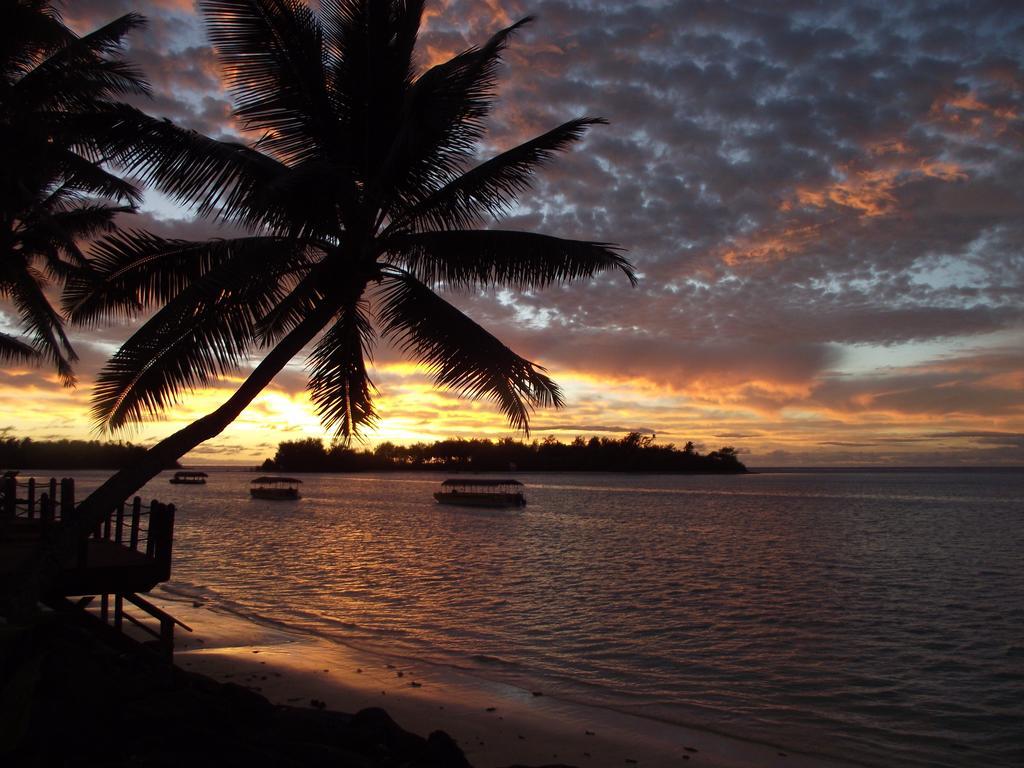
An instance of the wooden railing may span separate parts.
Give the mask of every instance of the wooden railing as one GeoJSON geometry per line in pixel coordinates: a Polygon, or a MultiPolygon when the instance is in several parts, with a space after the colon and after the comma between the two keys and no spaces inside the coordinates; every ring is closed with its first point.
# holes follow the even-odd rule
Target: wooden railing
{"type": "MultiPolygon", "coordinates": [[[[101,522],[92,530],[90,538],[108,541],[132,551],[139,552],[159,565],[163,580],[169,579],[171,567],[175,506],[154,500],[145,505],[137,495],[130,503],[122,502],[101,522]]],[[[9,475],[3,478],[2,503],[3,513],[12,519],[37,520],[43,531],[50,524],[70,524],[76,513],[75,486],[73,478],[51,479],[40,484],[33,476],[21,481],[17,476],[9,475]]],[[[88,567],[88,539],[82,539],[75,565],[80,568],[88,567]]]]}

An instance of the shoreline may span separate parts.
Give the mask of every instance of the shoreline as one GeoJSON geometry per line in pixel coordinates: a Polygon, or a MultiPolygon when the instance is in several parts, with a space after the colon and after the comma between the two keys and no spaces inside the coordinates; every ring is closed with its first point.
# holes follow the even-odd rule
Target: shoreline
{"type": "Polygon", "coordinates": [[[276,704],[303,707],[313,706],[350,713],[369,707],[383,707],[402,728],[425,737],[435,729],[450,733],[475,768],[494,768],[514,764],[562,764],[601,768],[629,765],[654,766],[689,764],[722,768],[847,768],[852,764],[630,714],[568,701],[480,677],[470,672],[354,648],[337,641],[265,624],[160,588],[147,598],[193,628],[193,634],[180,629],[176,637],[175,664],[184,670],[250,688],[276,704]]]}

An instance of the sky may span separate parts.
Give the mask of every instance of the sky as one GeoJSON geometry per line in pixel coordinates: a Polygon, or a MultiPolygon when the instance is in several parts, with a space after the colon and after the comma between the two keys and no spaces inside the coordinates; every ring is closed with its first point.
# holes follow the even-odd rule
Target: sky
{"type": "MultiPolygon", "coordinates": [[[[535,413],[532,437],[617,436],[635,430],[678,445],[692,439],[702,451],[733,445],[750,466],[1024,464],[1024,7],[1018,2],[813,2],[809,0],[633,2],[602,0],[437,0],[429,5],[418,61],[425,69],[527,14],[537,17],[509,48],[484,155],[505,149],[576,116],[599,115],[610,121],[544,171],[502,227],[620,244],[636,267],[641,282],[634,288],[619,274],[541,291],[446,295],[515,350],[544,366],[566,392],[566,408],[535,413]]],[[[131,36],[128,57],[144,71],[155,92],[142,108],[215,137],[238,137],[217,62],[191,0],[75,0],[64,5],[65,21],[81,32],[132,9],[147,15],[150,25],[131,36]]],[[[435,389],[422,371],[383,348],[371,368],[381,420],[364,445],[456,437],[516,437],[495,407],[435,389]]],[[[133,330],[129,325],[72,330],[80,359],[78,388],[65,390],[46,369],[6,368],[0,377],[0,429],[38,439],[95,437],[88,406],[90,384],[103,362],[133,330]]],[[[188,456],[191,463],[258,462],[282,440],[332,436],[319,425],[306,396],[303,360],[299,357],[230,429],[188,456]]],[[[109,437],[147,444],[217,407],[242,380],[243,371],[216,386],[192,393],[164,419],[109,437]]],[[[214,226],[151,192],[129,225],[187,239],[216,235],[214,226]]]]}

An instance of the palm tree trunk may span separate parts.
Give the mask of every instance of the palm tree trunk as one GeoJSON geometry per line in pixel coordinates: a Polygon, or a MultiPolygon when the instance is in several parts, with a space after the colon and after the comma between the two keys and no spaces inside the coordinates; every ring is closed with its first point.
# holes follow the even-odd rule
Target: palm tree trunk
{"type": "Polygon", "coordinates": [[[78,505],[74,518],[70,525],[63,526],[52,544],[40,550],[3,589],[0,595],[0,615],[23,617],[34,612],[38,597],[75,553],[78,541],[99,525],[116,506],[187,452],[222,432],[299,352],[314,338],[338,309],[338,304],[325,302],[283,338],[259,364],[230,398],[219,408],[159,442],[130,466],[118,471],[78,505]]]}

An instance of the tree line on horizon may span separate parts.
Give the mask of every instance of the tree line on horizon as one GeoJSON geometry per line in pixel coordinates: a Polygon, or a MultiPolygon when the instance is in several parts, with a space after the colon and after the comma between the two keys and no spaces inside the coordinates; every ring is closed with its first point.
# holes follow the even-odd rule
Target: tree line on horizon
{"type": "MultiPolygon", "coordinates": [[[[0,469],[9,470],[60,469],[119,469],[128,466],[146,452],[148,448],[127,442],[108,442],[77,440],[37,441],[30,438],[9,437],[0,438],[0,469]]],[[[178,463],[174,462],[169,468],[179,467],[178,463]]]]}
{"type": "Polygon", "coordinates": [[[578,436],[570,443],[563,443],[552,437],[528,442],[505,438],[495,441],[487,439],[450,439],[402,446],[389,442],[382,443],[374,449],[357,450],[339,443],[326,447],[321,439],[311,438],[280,443],[274,458],[265,460],[261,470],[289,472],[345,472],[399,470],[519,471],[714,472],[741,473],[747,471],[734,448],[728,446],[702,455],[690,441],[681,449],[672,444],[654,444],[654,437],[632,432],[620,439],[578,436]]]}

